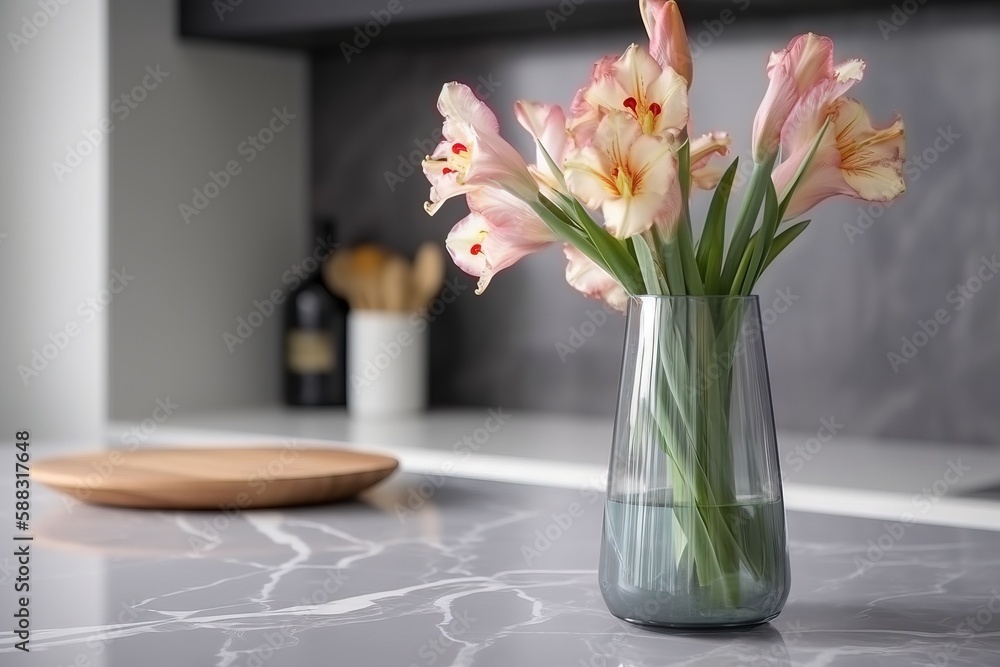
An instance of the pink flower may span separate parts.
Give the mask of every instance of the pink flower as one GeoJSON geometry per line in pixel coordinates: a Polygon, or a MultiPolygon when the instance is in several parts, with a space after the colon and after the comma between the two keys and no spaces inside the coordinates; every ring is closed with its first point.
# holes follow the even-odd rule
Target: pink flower
{"type": "Polygon", "coordinates": [[[875,128],[861,103],[851,98],[837,98],[829,102],[829,92],[819,90],[805,99],[789,121],[783,148],[790,156],[774,170],[772,177],[779,196],[784,196],[827,118],[831,119],[818,148],[795,190],[785,216],[786,220],[797,217],[829,197],[840,195],[871,201],[890,201],[905,191],[903,172],[905,157],[904,125],[898,115],[888,127],[881,129],[875,128]]]}
{"type": "Polygon", "coordinates": [[[605,226],[612,234],[621,239],[645,232],[656,222],[670,234],[675,228],[681,208],[677,158],[667,140],[644,133],[634,118],[622,112],[613,112],[600,122],[591,144],[568,154],[565,164],[565,177],[568,188],[590,209],[602,209],[605,226]]]}
{"type": "Polygon", "coordinates": [[[688,124],[688,99],[686,82],[679,74],[669,67],[664,68],[643,48],[633,43],[620,58],[608,66],[604,60],[594,67],[594,77],[590,85],[583,91],[582,100],[602,117],[609,113],[618,112],[629,114],[636,120],[644,133],[664,137],[678,137],[688,124]]]}
{"type": "Polygon", "coordinates": [[[712,132],[698,137],[692,140],[690,146],[691,179],[694,186],[703,189],[709,190],[716,187],[724,173],[723,169],[710,163],[711,158],[716,154],[723,157],[728,155],[731,142],[731,138],[727,132],[712,132]]]}
{"type": "Polygon", "coordinates": [[[563,249],[568,260],[566,271],[567,283],[588,297],[605,301],[609,306],[619,311],[624,311],[628,300],[628,294],[614,278],[572,245],[566,244],[563,249]]]}
{"type": "Polygon", "coordinates": [[[497,119],[490,109],[465,85],[452,82],[444,85],[438,100],[438,109],[445,119],[442,130],[443,140],[423,162],[423,170],[431,184],[430,201],[425,204],[425,210],[432,216],[448,198],[488,185],[503,187],[526,199],[535,199],[537,188],[523,159],[512,146],[500,136],[497,119]]]}
{"type": "MultiPolygon", "coordinates": [[[[585,96],[589,88],[585,87],[578,90],[575,95],[570,107],[570,116],[567,121],[567,130],[571,138],[571,143],[578,147],[586,145],[590,142],[603,115],[602,111],[588,102],[585,96]]],[[[613,67],[620,57],[616,55],[605,55],[592,66],[591,81],[595,81],[613,75],[613,67]]]]}
{"type": "Polygon", "coordinates": [[[784,125],[797,104],[818,85],[828,85],[836,97],[840,96],[854,83],[861,79],[864,63],[858,60],[846,62],[835,68],[833,64],[833,42],[828,38],[809,33],[795,37],[783,51],[771,54],[767,70],[769,86],[755,117],[753,127],[753,157],[755,162],[760,163],[777,153],[784,125]]]}
{"type": "Polygon", "coordinates": [[[446,239],[446,247],[456,265],[464,271],[479,278],[476,294],[482,294],[496,273],[511,266],[524,257],[540,250],[557,239],[540,218],[522,200],[508,192],[494,187],[482,187],[471,192],[466,196],[471,213],[455,225],[446,239]]]}
{"type": "Polygon", "coordinates": [[[557,105],[522,101],[515,102],[515,115],[520,124],[529,132],[536,141],[536,163],[529,168],[538,181],[551,188],[555,188],[558,181],[557,175],[552,170],[542,151],[542,146],[557,166],[561,168],[569,141],[567,133],[565,112],[557,105]]]}
{"type": "Polygon", "coordinates": [[[673,0],[640,0],[640,11],[649,39],[649,54],[664,68],[671,68],[684,78],[690,88],[693,76],[693,67],[691,53],[684,24],[677,3],[673,0]]]}

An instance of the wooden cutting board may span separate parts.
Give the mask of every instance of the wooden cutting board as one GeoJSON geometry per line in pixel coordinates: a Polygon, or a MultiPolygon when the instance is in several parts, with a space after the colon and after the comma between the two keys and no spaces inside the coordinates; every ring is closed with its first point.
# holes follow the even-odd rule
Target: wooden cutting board
{"type": "Polygon", "coordinates": [[[261,447],[257,448],[192,448],[119,450],[73,455],[39,461],[32,466],[31,475],[34,480],[70,495],[82,502],[123,507],[195,510],[244,509],[325,503],[350,498],[387,477],[398,467],[398,461],[391,457],[338,449],[286,447],[261,447]]]}

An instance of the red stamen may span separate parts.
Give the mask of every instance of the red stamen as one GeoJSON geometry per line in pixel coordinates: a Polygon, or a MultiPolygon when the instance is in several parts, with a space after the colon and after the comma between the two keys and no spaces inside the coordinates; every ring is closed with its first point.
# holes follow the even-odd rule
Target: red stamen
{"type": "Polygon", "coordinates": [[[477,255],[481,253],[482,252],[482,248],[481,244],[477,243],[473,245],[472,245],[470,249],[470,253],[473,255],[477,255]]]}
{"type": "Polygon", "coordinates": [[[454,171],[456,171],[446,167],[442,169],[442,175],[446,175],[450,173],[454,173],[454,171]]]}
{"type": "Polygon", "coordinates": [[[633,97],[629,97],[624,100],[623,105],[624,107],[629,109],[634,112],[636,112],[637,104],[637,100],[633,97]]]}
{"type": "Polygon", "coordinates": [[[658,103],[654,103],[650,104],[649,109],[653,116],[658,116],[661,112],[661,107],[658,103]]]}
{"type": "Polygon", "coordinates": [[[457,155],[463,152],[467,152],[467,147],[463,144],[459,143],[455,143],[452,147],[452,152],[457,155]]]}

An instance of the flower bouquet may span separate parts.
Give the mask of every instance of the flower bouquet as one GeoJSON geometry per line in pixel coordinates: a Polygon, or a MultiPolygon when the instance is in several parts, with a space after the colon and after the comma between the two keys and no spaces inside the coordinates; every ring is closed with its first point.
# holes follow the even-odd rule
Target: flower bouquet
{"type": "Polygon", "coordinates": [[[838,195],[885,202],[903,193],[904,129],[899,117],[885,128],[875,128],[861,103],[845,95],[863,76],[864,62],[856,59],[835,64],[831,39],[811,34],[796,36],[785,49],[771,54],[766,70],[769,83],[752,125],[752,168],[731,224],[727,224],[739,159],[724,168],[715,162],[729,154],[731,138],[725,131],[693,136],[688,94],[693,78],[692,60],[679,10],[674,0],[640,0],[640,11],[650,42],[598,60],[566,112],[557,105],[522,101],[515,104],[515,117],[536,141],[535,163],[529,165],[501,135],[495,114],[463,84],[445,83],[437,105],[444,118],[442,141],[422,165],[432,187],[425,211],[433,215],[448,198],[464,194],[471,212],[451,230],[445,243],[456,265],[479,279],[477,293],[482,293],[496,273],[553,243],[564,243],[567,281],[579,291],[628,312],[624,359],[611,462],[600,575],[605,599],[614,614],[634,622],[685,627],[740,625],[765,621],[779,613],[787,593],[787,550],[770,395],[757,302],[751,291],[766,268],[810,225],[800,218],[822,200],[838,195]],[[711,193],[707,216],[696,232],[688,201],[696,189],[711,193]]]}

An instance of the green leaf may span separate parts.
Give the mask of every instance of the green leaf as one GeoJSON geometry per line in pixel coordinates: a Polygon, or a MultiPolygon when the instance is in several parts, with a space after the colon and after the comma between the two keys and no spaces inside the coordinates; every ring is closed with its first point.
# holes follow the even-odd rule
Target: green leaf
{"type": "Polygon", "coordinates": [[[636,235],[630,238],[643,278],[645,285],[647,294],[656,295],[662,295],[664,292],[661,286],[661,279],[651,250],[645,238],[641,235],[636,235]]]}
{"type": "Polygon", "coordinates": [[[687,206],[690,190],[690,142],[688,139],[678,150],[677,154],[678,160],[678,170],[680,186],[682,197],[682,203],[687,206]]]}
{"type": "Polygon", "coordinates": [[[740,158],[736,158],[724,174],[714,192],[697,252],[697,261],[705,280],[706,290],[711,294],[717,293],[725,242],[726,220],[728,204],[740,158]]]}
{"type": "Polygon", "coordinates": [[[798,186],[804,174],[812,160],[828,128],[832,117],[828,117],[825,122],[802,163],[800,165],[787,191],[782,198],[779,215],[782,219],[789,205],[795,190],[798,186]]]}
{"type": "Polygon", "coordinates": [[[556,174],[558,183],[562,189],[566,190],[567,188],[564,175],[562,170],[555,162],[543,145],[540,140],[536,139],[536,144],[543,155],[548,165],[553,173],[556,174]]]}
{"type": "MultiPolygon", "coordinates": [[[[556,235],[576,246],[581,242],[589,243],[589,237],[570,220],[564,214],[561,210],[550,201],[541,196],[539,201],[527,202],[536,213],[556,235]]],[[[604,266],[603,259],[600,265],[604,266]]]]}
{"type": "Polygon", "coordinates": [[[682,267],[682,263],[677,241],[676,239],[661,244],[664,268],[666,275],[670,295],[686,295],[684,275],[682,267]]]}
{"type": "Polygon", "coordinates": [[[760,228],[758,232],[752,255],[739,294],[749,295],[758,277],[762,262],[770,246],[779,223],[779,206],[775,189],[772,180],[768,179],[765,197],[764,212],[760,228]]]}
{"type": "Polygon", "coordinates": [[[749,239],[745,252],[737,269],[737,271],[734,277],[733,285],[742,285],[744,281],[757,240],[756,236],[754,236],[749,239]]]}
{"type": "Polygon", "coordinates": [[[734,289],[738,290],[741,283],[736,281],[736,275],[747,249],[747,244],[751,235],[766,192],[766,184],[771,181],[771,173],[776,156],[772,156],[764,162],[756,164],[752,173],[747,191],[744,196],[734,232],[726,258],[719,291],[735,294],[734,289]]]}
{"type": "MultiPolygon", "coordinates": [[[[694,250],[689,220],[682,220],[678,230],[677,243],[687,292],[693,295],[705,295],[705,290],[699,272],[694,250]]],[[[685,205],[685,218],[687,218],[687,209],[685,205]]]]}
{"type": "Polygon", "coordinates": [[[689,207],[690,180],[690,141],[685,141],[678,151],[678,170],[681,194],[681,210],[677,233],[676,242],[685,285],[685,293],[696,295],[704,295],[704,288],[698,268],[694,250],[689,207]]]}
{"type": "Polygon", "coordinates": [[[571,212],[562,209],[539,193],[539,200],[558,210],[578,224],[604,260],[602,264],[611,275],[616,278],[626,291],[633,295],[643,293],[644,284],[641,272],[636,260],[621,242],[596,223],[579,201],[561,193],[557,193],[561,200],[572,208],[571,212]]]}
{"type": "Polygon", "coordinates": [[[781,252],[797,238],[806,228],[810,224],[811,220],[804,220],[793,225],[775,237],[773,242],[761,269],[761,274],[781,252]]]}
{"type": "Polygon", "coordinates": [[[555,234],[579,250],[605,271],[614,276],[604,259],[585,234],[563,220],[557,207],[548,202],[556,211],[552,210],[540,201],[529,202],[529,205],[555,234]]]}

